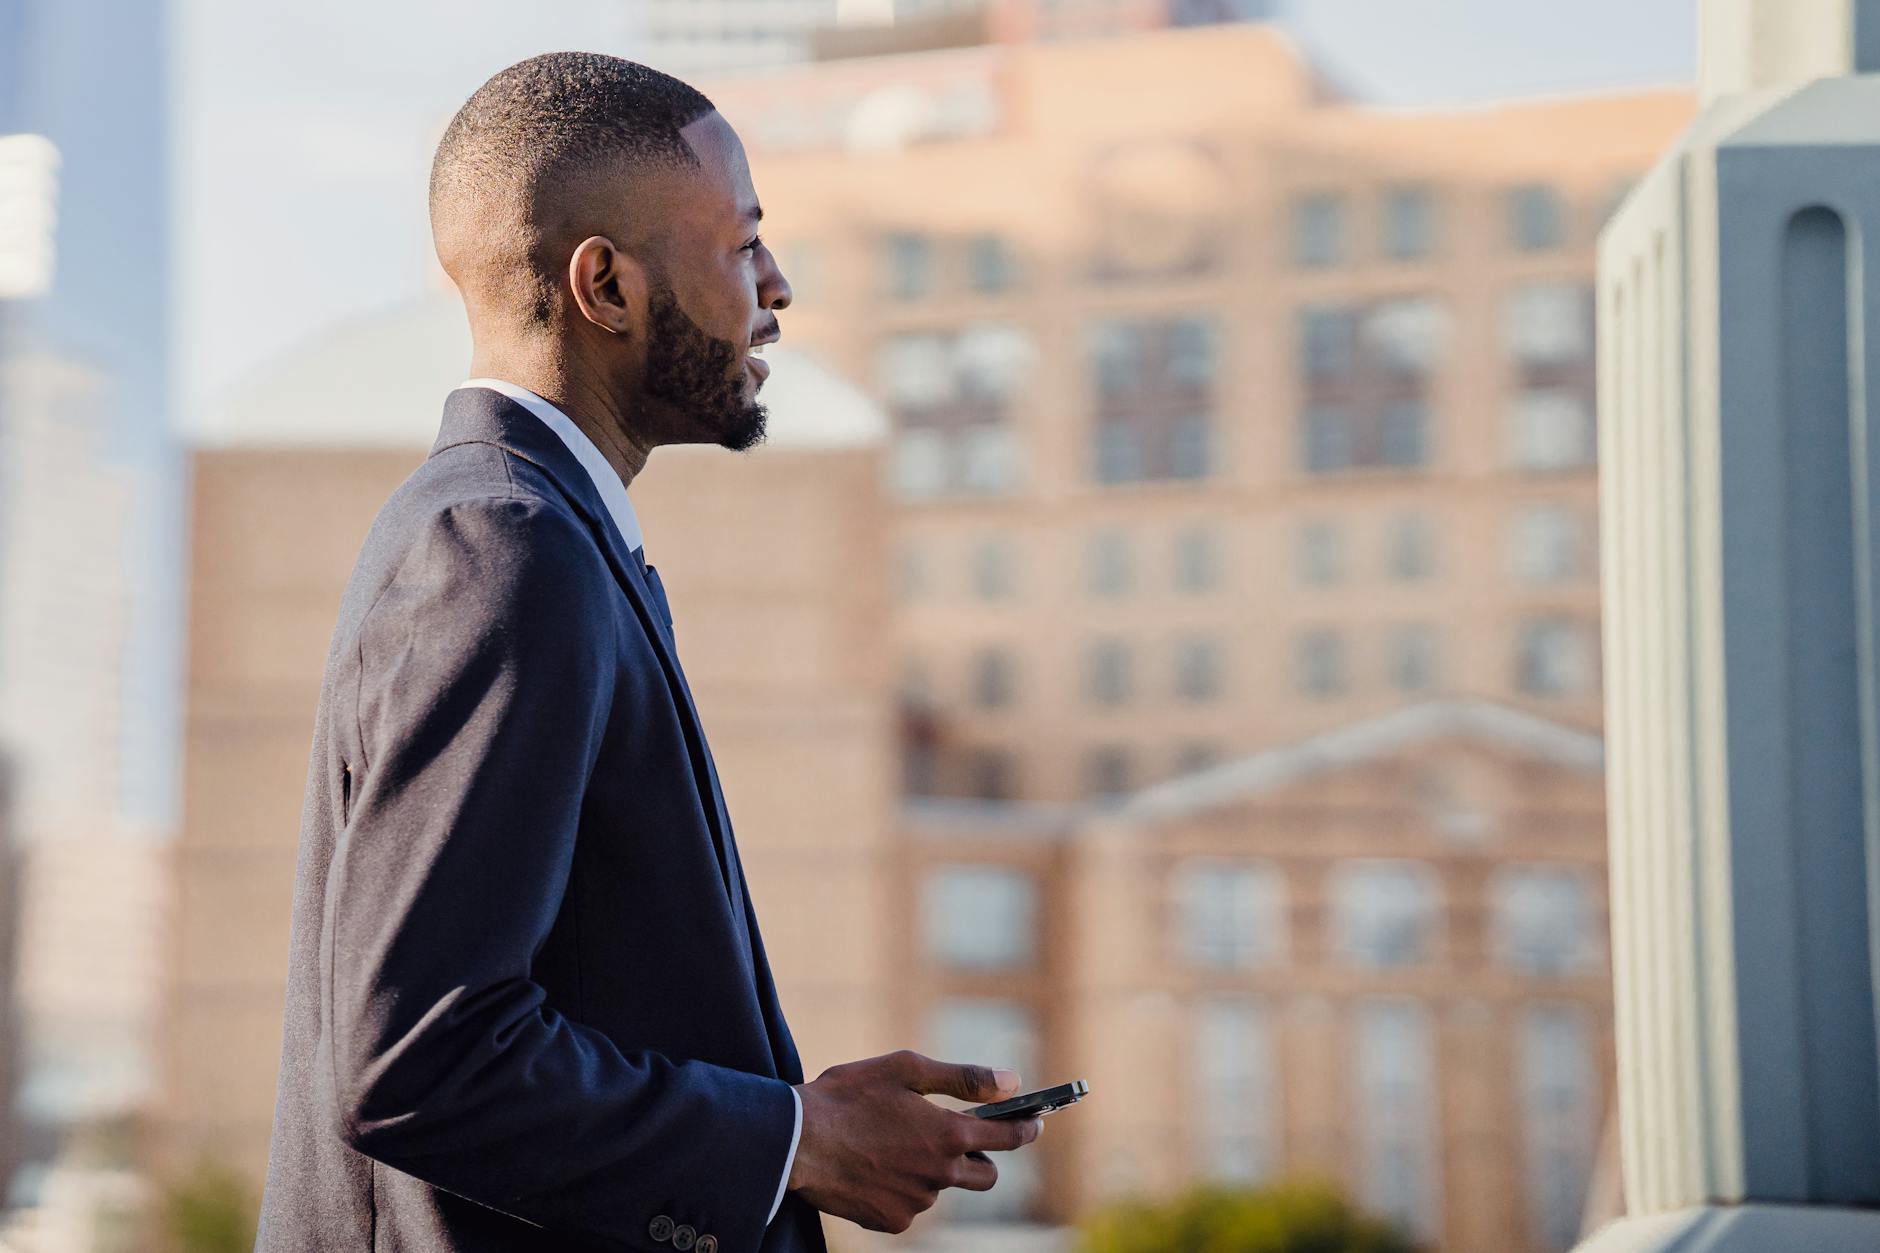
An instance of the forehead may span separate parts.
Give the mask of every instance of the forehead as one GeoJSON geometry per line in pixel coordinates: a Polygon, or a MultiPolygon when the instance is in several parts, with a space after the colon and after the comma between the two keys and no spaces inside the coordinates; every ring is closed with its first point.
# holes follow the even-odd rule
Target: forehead
{"type": "Polygon", "coordinates": [[[699,169],[686,171],[692,210],[706,217],[712,227],[721,228],[740,222],[753,225],[758,215],[758,203],[743,145],[732,126],[717,111],[712,111],[682,129],[680,134],[690,144],[699,162],[699,169]]]}

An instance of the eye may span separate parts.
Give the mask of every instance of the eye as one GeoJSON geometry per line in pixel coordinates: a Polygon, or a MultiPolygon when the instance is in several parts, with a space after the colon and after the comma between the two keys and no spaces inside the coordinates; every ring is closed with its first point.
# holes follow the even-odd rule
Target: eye
{"type": "Polygon", "coordinates": [[[764,244],[761,236],[755,236],[742,246],[742,250],[753,251],[764,244]]]}

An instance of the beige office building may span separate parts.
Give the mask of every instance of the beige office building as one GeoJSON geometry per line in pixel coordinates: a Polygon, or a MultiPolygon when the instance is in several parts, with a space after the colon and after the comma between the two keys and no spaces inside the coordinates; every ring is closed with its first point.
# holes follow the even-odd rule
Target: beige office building
{"type": "MultiPolygon", "coordinates": [[[[1593,235],[1626,184],[1691,116],[1684,92],[1605,95],[1455,112],[1378,111],[1341,100],[1277,33],[1229,26],[792,66],[709,89],[747,139],[772,241],[797,291],[772,384],[774,445],[750,454],[662,450],[633,489],[724,779],[773,968],[808,1071],[903,1045],[1093,1084],[989,1195],[954,1194],[931,1220],[1069,1222],[1104,1200],[1210,1178],[1249,1182],[1312,1169],[1456,1253],[1539,1251],[1571,1243],[1612,1089],[1600,727],[1590,280],[1593,235]]],[[[261,1176],[273,1099],[295,839],[319,675],[342,584],[374,512],[430,445],[442,396],[469,358],[459,313],[438,300],[337,332],[245,388],[195,462],[187,769],[161,1160],[215,1149],[261,1176]]]]}
{"type": "Polygon", "coordinates": [[[798,291],[784,334],[873,389],[898,420],[892,463],[898,674],[922,718],[907,763],[912,792],[1059,800],[1138,788],[1199,765],[1449,692],[1489,697],[1586,730],[1599,728],[1591,281],[1594,234],[1619,196],[1693,110],[1687,92],[1611,95],[1448,112],[1380,111],[1337,100],[1286,39],[1267,26],[1223,26],[1079,43],[998,46],[803,67],[708,88],[748,140],[770,240],[798,291]]]}

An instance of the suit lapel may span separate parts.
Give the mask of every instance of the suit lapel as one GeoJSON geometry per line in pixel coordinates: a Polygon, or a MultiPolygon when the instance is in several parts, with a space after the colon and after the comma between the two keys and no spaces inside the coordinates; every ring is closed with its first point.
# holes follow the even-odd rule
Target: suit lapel
{"type": "Polygon", "coordinates": [[[743,955],[754,984],[757,980],[741,871],[732,850],[728,814],[697,712],[678,659],[664,606],[663,588],[657,598],[601,499],[592,478],[557,435],[526,409],[498,392],[481,387],[456,389],[447,397],[441,429],[430,455],[460,443],[490,443],[543,469],[581,515],[597,537],[611,569],[655,648],[677,701],[696,776],[707,781],[707,814],[732,915],[745,939],[743,955]]]}

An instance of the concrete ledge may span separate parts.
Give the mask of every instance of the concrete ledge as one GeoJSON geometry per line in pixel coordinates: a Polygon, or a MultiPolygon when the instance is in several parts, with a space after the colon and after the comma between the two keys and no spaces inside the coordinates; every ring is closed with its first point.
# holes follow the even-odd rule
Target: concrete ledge
{"type": "Polygon", "coordinates": [[[1880,1211],[1792,1205],[1752,1204],[1740,1206],[1707,1206],[1660,1214],[1619,1219],[1602,1227],[1577,1246],[1574,1253],[1873,1253],[1880,1248],[1880,1211]]]}

